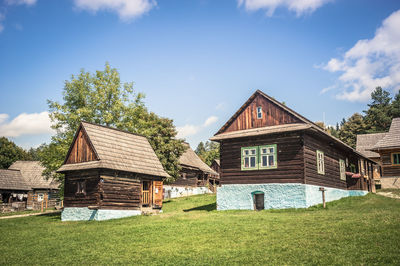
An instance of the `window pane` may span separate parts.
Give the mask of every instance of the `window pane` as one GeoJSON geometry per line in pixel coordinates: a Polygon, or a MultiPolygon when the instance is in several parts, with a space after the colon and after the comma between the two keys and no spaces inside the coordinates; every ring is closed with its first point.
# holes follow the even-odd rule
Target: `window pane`
{"type": "Polygon", "coordinates": [[[262,156],[262,166],[264,167],[268,166],[267,163],[267,156],[262,156]]]}
{"type": "Polygon", "coordinates": [[[247,168],[249,167],[249,158],[247,157],[245,158],[244,159],[244,167],[247,168]]]}
{"type": "Polygon", "coordinates": [[[244,150],[244,155],[248,155],[249,154],[249,150],[244,150]]]}
{"type": "Polygon", "coordinates": [[[267,149],[265,148],[263,148],[262,151],[263,154],[267,153],[267,149]]]}
{"type": "Polygon", "coordinates": [[[256,163],[256,157],[250,157],[250,166],[251,168],[255,167],[256,163]]]}
{"type": "Polygon", "coordinates": [[[251,155],[255,155],[256,154],[256,150],[254,149],[252,150],[251,151],[251,155]]]}
{"type": "Polygon", "coordinates": [[[269,148],[269,153],[274,153],[274,148],[269,148]]]}
{"type": "Polygon", "coordinates": [[[269,160],[269,166],[274,166],[274,156],[268,156],[269,160]]]}

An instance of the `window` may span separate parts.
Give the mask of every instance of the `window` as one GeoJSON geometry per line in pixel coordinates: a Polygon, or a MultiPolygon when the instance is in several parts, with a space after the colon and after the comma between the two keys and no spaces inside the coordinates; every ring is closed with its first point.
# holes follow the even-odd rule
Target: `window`
{"type": "Polygon", "coordinates": [[[258,147],[256,146],[252,147],[241,148],[242,167],[240,168],[243,170],[257,170],[258,168],[258,147]]]}
{"type": "Polygon", "coordinates": [[[261,146],[259,148],[260,156],[259,169],[263,169],[276,168],[277,166],[277,158],[276,143],[275,145],[271,145],[261,146]]]}
{"type": "Polygon", "coordinates": [[[400,165],[400,153],[392,153],[392,164],[395,165],[400,165]]]}
{"type": "Polygon", "coordinates": [[[345,165],[345,161],[341,159],[339,160],[340,172],[340,179],[346,181],[345,165]]]}
{"type": "Polygon", "coordinates": [[[317,150],[316,155],[317,153],[317,166],[318,174],[320,174],[325,175],[324,160],[324,153],[321,151],[317,150]]]}
{"type": "Polygon", "coordinates": [[[86,182],[84,181],[78,181],[77,184],[77,192],[75,193],[80,194],[85,194],[86,190],[86,182]]]}
{"type": "Polygon", "coordinates": [[[260,106],[258,107],[257,108],[257,119],[262,119],[262,107],[260,106]]]}
{"type": "Polygon", "coordinates": [[[44,194],[43,193],[39,193],[38,196],[37,202],[38,201],[40,202],[44,200],[44,194]]]}
{"type": "Polygon", "coordinates": [[[356,173],[356,168],[355,164],[350,164],[350,170],[352,173],[356,173]]]}

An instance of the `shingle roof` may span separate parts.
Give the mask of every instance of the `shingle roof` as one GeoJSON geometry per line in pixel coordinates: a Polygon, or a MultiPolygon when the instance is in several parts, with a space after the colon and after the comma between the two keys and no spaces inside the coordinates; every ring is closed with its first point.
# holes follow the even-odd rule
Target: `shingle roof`
{"type": "Polygon", "coordinates": [[[210,138],[210,140],[214,141],[226,139],[246,137],[253,136],[263,135],[275,133],[280,133],[294,131],[303,130],[311,128],[311,125],[300,123],[295,123],[293,124],[288,124],[272,126],[242,130],[229,132],[216,135],[215,136],[210,138]]]}
{"type": "Polygon", "coordinates": [[[378,153],[370,151],[369,149],[375,145],[376,145],[378,141],[385,137],[386,133],[373,133],[371,134],[363,134],[357,135],[356,149],[357,151],[362,153],[369,158],[379,158],[380,156],[378,153]]]}
{"type": "Polygon", "coordinates": [[[95,161],[71,164],[64,164],[57,172],[63,172],[73,170],[78,170],[99,168],[103,168],[124,171],[162,177],[169,177],[168,173],[165,172],[162,165],[151,146],[146,137],[128,132],[108,127],[82,122],[80,128],[82,127],[86,133],[99,159],[95,161]]]}
{"type": "Polygon", "coordinates": [[[30,186],[27,182],[22,176],[20,171],[16,170],[0,169],[0,189],[5,190],[16,190],[27,191],[32,190],[30,186]]]}
{"type": "Polygon", "coordinates": [[[46,179],[42,174],[45,168],[41,165],[39,161],[16,161],[8,168],[14,170],[19,170],[22,176],[32,188],[37,189],[41,188],[46,189],[58,189],[60,184],[58,181],[51,179],[46,179]]]}
{"type": "Polygon", "coordinates": [[[220,165],[220,159],[214,159],[215,162],[219,165],[220,165]]]}
{"type": "Polygon", "coordinates": [[[189,144],[185,143],[187,147],[186,151],[183,153],[179,159],[179,162],[181,166],[188,166],[192,168],[196,168],[206,173],[218,176],[218,173],[216,172],[212,169],[198,157],[196,153],[191,149],[189,144]]]}
{"type": "Polygon", "coordinates": [[[378,141],[370,150],[375,151],[387,149],[398,148],[400,148],[400,118],[394,118],[392,121],[390,128],[388,133],[386,133],[385,137],[378,141]]]}

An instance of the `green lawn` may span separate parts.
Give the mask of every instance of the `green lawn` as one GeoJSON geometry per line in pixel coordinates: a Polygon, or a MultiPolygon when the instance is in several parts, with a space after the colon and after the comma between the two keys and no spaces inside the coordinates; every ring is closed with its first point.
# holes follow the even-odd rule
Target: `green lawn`
{"type": "Polygon", "coordinates": [[[400,265],[400,200],[371,195],[343,199],[328,204],[326,209],[315,207],[305,210],[241,211],[223,211],[219,212],[215,210],[215,195],[202,195],[172,200],[165,203],[163,214],[155,216],[144,216],[99,222],[60,222],[60,214],[0,220],[0,264],[172,264],[323,264],[357,264],[385,264],[400,265]]]}

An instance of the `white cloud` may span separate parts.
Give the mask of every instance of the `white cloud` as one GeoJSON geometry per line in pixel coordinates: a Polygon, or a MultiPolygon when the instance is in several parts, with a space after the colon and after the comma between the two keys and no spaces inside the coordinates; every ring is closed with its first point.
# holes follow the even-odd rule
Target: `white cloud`
{"type": "Polygon", "coordinates": [[[382,24],[377,30],[374,37],[371,39],[360,40],[340,58],[332,58],[323,68],[328,71],[341,73],[334,87],[343,89],[343,91],[337,95],[337,98],[352,101],[367,101],[370,97],[371,92],[378,86],[385,88],[392,88],[396,91],[400,89],[400,9],[385,19],[382,24]]]}
{"type": "Polygon", "coordinates": [[[181,127],[177,127],[178,135],[177,133],[177,138],[184,138],[188,136],[196,135],[199,131],[213,124],[218,121],[218,117],[214,116],[209,116],[202,125],[192,125],[188,124],[181,127]]]}
{"type": "Polygon", "coordinates": [[[6,0],[6,3],[9,5],[33,5],[38,1],[36,0],[6,0]]]}
{"type": "Polygon", "coordinates": [[[11,121],[7,122],[9,115],[7,114],[0,114],[0,136],[9,137],[17,137],[23,135],[33,135],[53,133],[55,132],[51,128],[51,123],[48,112],[42,112],[40,113],[30,113],[32,114],[23,113],[19,115],[11,121]]]}
{"type": "Polygon", "coordinates": [[[277,8],[283,7],[295,12],[298,17],[304,14],[309,14],[313,12],[320,7],[327,3],[333,0],[238,0],[238,6],[244,6],[245,9],[249,11],[254,11],[262,9],[267,11],[267,16],[272,16],[277,8]]]}
{"type": "Polygon", "coordinates": [[[123,20],[129,20],[140,16],[146,13],[156,6],[157,4],[155,0],[74,0],[75,6],[80,9],[95,12],[102,10],[107,10],[112,11],[118,13],[119,17],[123,20]]]}

